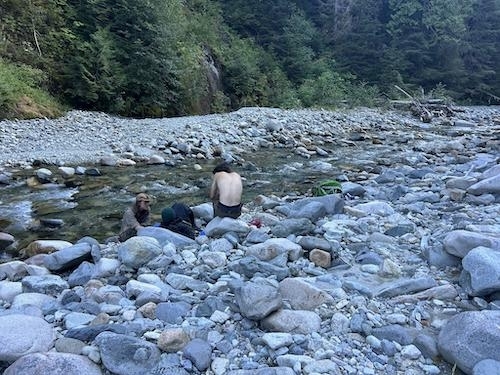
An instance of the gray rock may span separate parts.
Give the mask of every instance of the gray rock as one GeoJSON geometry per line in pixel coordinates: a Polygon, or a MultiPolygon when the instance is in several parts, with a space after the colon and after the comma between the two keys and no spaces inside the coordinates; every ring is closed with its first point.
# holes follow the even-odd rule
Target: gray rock
{"type": "Polygon", "coordinates": [[[452,178],[446,181],[446,187],[449,189],[456,189],[465,190],[477,182],[477,179],[473,177],[467,176],[463,176],[465,177],[460,177],[452,178]]]}
{"type": "Polygon", "coordinates": [[[142,375],[146,372],[155,368],[160,360],[160,352],[156,345],[138,338],[109,332],[102,332],[95,338],[95,343],[99,348],[103,364],[107,370],[120,375],[142,375]]]}
{"type": "Polygon", "coordinates": [[[0,232],[0,252],[3,251],[5,251],[7,248],[15,243],[15,238],[11,234],[3,232],[0,232]]]}
{"type": "Polygon", "coordinates": [[[362,249],[355,257],[355,261],[360,264],[368,264],[381,265],[383,262],[383,258],[378,254],[374,252],[367,249],[362,249]]]}
{"type": "Polygon", "coordinates": [[[420,351],[424,357],[429,358],[433,360],[439,357],[439,352],[437,344],[437,338],[427,334],[419,334],[415,339],[413,343],[420,351]]]}
{"type": "Polygon", "coordinates": [[[166,278],[165,281],[175,289],[182,290],[186,289],[202,291],[208,289],[209,287],[208,283],[204,281],[196,279],[190,276],[184,275],[183,274],[169,273],[166,278]]]}
{"type": "Polygon", "coordinates": [[[286,255],[286,258],[292,261],[299,259],[303,255],[303,251],[301,246],[285,238],[272,238],[263,243],[253,245],[247,248],[246,253],[247,256],[253,256],[261,260],[268,261],[273,259],[281,255],[286,255]]]}
{"type": "Polygon", "coordinates": [[[328,293],[307,282],[307,280],[299,278],[288,278],[281,281],[279,287],[279,291],[283,299],[288,301],[293,309],[298,310],[308,310],[312,311],[316,308],[324,304],[333,304],[334,300],[328,293]]]}
{"type": "Polygon", "coordinates": [[[330,251],[331,250],[331,246],[330,242],[323,238],[312,236],[300,236],[297,238],[297,242],[303,249],[308,250],[318,249],[326,251],[330,251]]]}
{"type": "Polygon", "coordinates": [[[23,293],[39,293],[53,296],[57,295],[64,290],[69,288],[69,283],[57,275],[45,275],[43,276],[27,276],[23,278],[22,283],[23,289],[23,293]]]}
{"type": "Polygon", "coordinates": [[[346,195],[361,197],[365,196],[366,190],[362,185],[361,185],[357,183],[349,182],[342,182],[341,185],[342,193],[346,195]]]}
{"type": "Polygon", "coordinates": [[[293,342],[293,336],[289,333],[274,332],[272,333],[265,333],[262,337],[263,342],[270,348],[274,350],[276,350],[282,347],[288,346],[292,344],[293,342]]]}
{"type": "Polygon", "coordinates": [[[60,337],[62,338],[57,339],[55,343],[55,348],[57,352],[63,353],[67,353],[79,355],[83,353],[82,352],[83,348],[87,345],[82,341],[77,339],[64,337],[60,337]]]}
{"type": "Polygon", "coordinates": [[[85,356],[66,353],[49,352],[47,353],[36,353],[26,355],[20,358],[5,370],[4,375],[14,375],[18,374],[29,375],[49,374],[52,375],[78,375],[82,374],[89,375],[101,375],[102,371],[99,367],[85,356]]]}
{"type": "MultiPolygon", "coordinates": [[[[318,197],[313,197],[303,198],[296,201],[290,204],[275,207],[275,210],[288,216],[289,215],[294,212],[299,212],[305,209],[305,207],[309,205],[314,202],[314,208],[309,211],[315,211],[319,209],[318,203],[322,205],[327,215],[342,213],[344,205],[344,200],[338,196],[333,194],[318,197]]],[[[306,210],[303,212],[307,212],[310,210],[306,210]]]]}
{"type": "Polygon", "coordinates": [[[51,303],[56,300],[54,296],[48,295],[44,293],[30,293],[24,292],[24,293],[16,295],[12,303],[12,308],[19,308],[26,305],[36,306],[41,308],[43,306],[51,303]]]}
{"type": "Polygon", "coordinates": [[[491,236],[480,233],[476,233],[471,231],[461,230],[454,230],[456,231],[449,232],[443,240],[444,248],[447,252],[463,259],[471,249],[480,246],[497,249],[500,248],[500,238],[495,238],[491,236]]]}
{"type": "Polygon", "coordinates": [[[235,301],[239,308],[240,314],[251,320],[259,320],[267,316],[282,307],[282,299],[276,287],[263,282],[252,282],[242,283],[238,282],[231,285],[235,297],[235,301]]]}
{"type": "Polygon", "coordinates": [[[214,217],[206,226],[204,230],[207,236],[212,237],[218,237],[222,236],[226,233],[230,232],[234,232],[240,234],[245,235],[251,230],[248,224],[240,220],[234,219],[227,217],[222,218],[218,217],[214,217]]]}
{"type": "Polygon", "coordinates": [[[481,180],[487,179],[492,177],[500,175],[500,164],[497,164],[488,169],[483,172],[480,177],[481,180]]]}
{"type": "Polygon", "coordinates": [[[413,279],[399,279],[394,282],[390,282],[383,286],[376,294],[377,296],[382,297],[393,297],[398,295],[417,292],[435,287],[438,283],[431,277],[421,277],[413,279]]]}
{"type": "Polygon", "coordinates": [[[157,239],[150,237],[137,236],[129,239],[123,243],[118,248],[118,259],[124,264],[132,268],[137,269],[144,265],[151,260],[162,253],[159,241],[157,239]]]}
{"type": "Polygon", "coordinates": [[[394,214],[394,210],[387,202],[379,201],[373,201],[356,205],[355,208],[369,215],[388,216],[394,214]]]}
{"type": "Polygon", "coordinates": [[[467,188],[467,193],[475,195],[490,194],[500,194],[500,174],[487,178],[476,183],[467,188]]]}
{"type": "Polygon", "coordinates": [[[166,244],[171,243],[175,245],[175,247],[180,248],[196,244],[196,241],[188,237],[182,235],[161,227],[157,227],[148,226],[139,229],[137,233],[138,236],[153,238],[157,240],[160,247],[164,247],[166,244]]]}
{"type": "Polygon", "coordinates": [[[430,266],[443,267],[443,268],[449,266],[454,267],[458,267],[461,262],[461,258],[458,257],[446,252],[441,244],[434,246],[430,246],[422,249],[422,253],[427,260],[430,266]]]}
{"type": "Polygon", "coordinates": [[[441,354],[444,359],[451,364],[455,364],[463,371],[467,374],[470,374],[475,365],[482,360],[489,359],[500,361],[500,331],[498,328],[500,325],[500,311],[485,311],[472,311],[459,313],[451,318],[442,328],[438,337],[438,347],[441,354]]]}
{"type": "Polygon", "coordinates": [[[213,219],[214,215],[213,205],[209,203],[204,203],[199,205],[191,207],[193,211],[194,216],[202,219],[206,222],[208,222],[213,219]]]}
{"type": "Polygon", "coordinates": [[[68,278],[68,283],[71,288],[78,285],[84,285],[93,277],[95,269],[96,268],[94,264],[84,261],[72,272],[68,278]]]}
{"type": "Polygon", "coordinates": [[[325,206],[321,203],[316,201],[312,201],[295,210],[291,210],[288,214],[288,218],[306,218],[314,222],[326,215],[326,210],[325,206]]]}
{"type": "Polygon", "coordinates": [[[126,327],[120,324],[98,324],[96,325],[92,325],[85,327],[77,327],[70,329],[65,333],[65,337],[77,339],[84,342],[90,342],[94,340],[100,333],[108,331],[113,332],[119,334],[123,334],[127,333],[126,327]]]}
{"type": "Polygon", "coordinates": [[[53,177],[53,173],[50,170],[46,168],[40,168],[34,172],[36,177],[40,183],[47,183],[51,182],[53,177]]]}
{"type": "Polygon", "coordinates": [[[500,292],[500,251],[485,247],[480,246],[471,250],[462,260],[463,270],[460,279],[460,284],[469,295],[474,296],[486,296],[495,292],[500,292]]]}
{"type": "Polygon", "coordinates": [[[16,296],[21,294],[22,292],[22,283],[20,282],[12,282],[4,280],[0,282],[0,300],[6,301],[7,302],[11,304],[16,296]]]}
{"type": "Polygon", "coordinates": [[[173,324],[179,323],[179,319],[181,322],[183,318],[186,317],[191,309],[191,305],[186,302],[163,302],[158,304],[156,308],[156,317],[161,320],[168,323],[173,324]]]}
{"type": "Polygon", "coordinates": [[[14,314],[12,315],[0,316],[0,330],[1,334],[0,361],[13,362],[22,357],[28,354],[35,353],[43,353],[48,351],[53,347],[55,339],[55,333],[50,324],[41,318],[25,315],[14,314]]]}
{"type": "Polygon", "coordinates": [[[218,238],[220,239],[215,239],[211,241],[209,245],[210,249],[210,251],[215,252],[220,252],[227,253],[229,254],[233,248],[233,245],[228,239],[224,238],[218,238]]]}
{"type": "Polygon", "coordinates": [[[271,230],[272,234],[276,237],[285,238],[291,234],[300,235],[306,235],[313,232],[316,228],[314,224],[310,220],[306,218],[299,219],[286,219],[281,221],[272,227],[271,230]]]}
{"type": "Polygon", "coordinates": [[[305,374],[323,374],[338,375],[342,375],[343,373],[338,365],[333,361],[329,359],[322,359],[307,363],[304,367],[303,370],[305,374]]]}
{"type": "Polygon", "coordinates": [[[314,332],[319,332],[321,324],[321,319],[315,312],[298,310],[284,310],[284,309],[273,313],[262,320],[261,325],[262,329],[271,332],[283,332],[303,334],[310,334],[314,332]]]}
{"type": "Polygon", "coordinates": [[[290,270],[288,267],[275,265],[264,261],[260,261],[254,257],[245,257],[235,261],[228,264],[228,268],[232,271],[236,272],[245,276],[250,279],[257,275],[265,277],[271,276],[276,278],[279,282],[280,281],[290,276],[290,270]]]}
{"type": "Polygon", "coordinates": [[[89,243],[83,242],[57,251],[51,254],[47,255],[44,259],[44,264],[49,270],[54,271],[64,271],[76,267],[84,261],[91,260],[91,253],[92,247],[89,243]]]}
{"type": "Polygon", "coordinates": [[[472,375],[496,375],[500,374],[500,361],[498,361],[490,359],[484,359],[486,360],[482,360],[475,364],[473,368],[472,375]]]}
{"type": "Polygon", "coordinates": [[[211,357],[212,349],[210,345],[206,341],[199,339],[194,339],[185,346],[183,350],[183,356],[191,361],[199,371],[204,371],[209,368],[211,361],[211,357]]]}
{"type": "Polygon", "coordinates": [[[28,267],[24,262],[20,261],[11,261],[4,263],[0,264],[0,279],[6,278],[11,281],[15,281],[19,280],[28,275],[28,267]]]}
{"type": "Polygon", "coordinates": [[[374,336],[381,340],[385,339],[396,342],[402,345],[409,345],[413,343],[415,339],[418,334],[418,330],[411,327],[407,327],[396,324],[392,324],[377,328],[374,328],[371,333],[374,336]]]}
{"type": "Polygon", "coordinates": [[[248,234],[245,240],[247,244],[253,244],[262,243],[271,238],[265,229],[252,229],[248,234]]]}

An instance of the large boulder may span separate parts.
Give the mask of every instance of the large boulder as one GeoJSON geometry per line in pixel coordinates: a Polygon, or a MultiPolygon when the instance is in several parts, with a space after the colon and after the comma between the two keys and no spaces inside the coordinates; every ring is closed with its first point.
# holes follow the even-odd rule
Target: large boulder
{"type": "Polygon", "coordinates": [[[120,245],[118,249],[118,259],[125,265],[134,269],[137,269],[144,265],[162,253],[162,249],[157,239],[150,237],[136,236],[129,239],[120,245]]]}
{"type": "Polygon", "coordinates": [[[438,337],[438,348],[443,358],[451,364],[455,364],[463,371],[467,374],[471,374],[476,363],[486,359],[490,359],[500,361],[500,311],[494,310],[485,310],[483,311],[472,311],[460,313],[451,318],[442,328],[438,337]]]}
{"type": "Polygon", "coordinates": [[[18,314],[10,315],[0,316],[0,361],[9,362],[13,362],[23,356],[28,354],[48,351],[53,347],[55,339],[55,334],[51,325],[41,318],[32,316],[18,314]]]}
{"type": "Polygon", "coordinates": [[[67,353],[49,352],[47,353],[36,353],[23,356],[6,369],[3,375],[16,375],[20,374],[27,375],[37,375],[41,374],[60,375],[78,375],[82,374],[89,375],[101,375],[102,373],[99,367],[85,356],[67,353]]]}

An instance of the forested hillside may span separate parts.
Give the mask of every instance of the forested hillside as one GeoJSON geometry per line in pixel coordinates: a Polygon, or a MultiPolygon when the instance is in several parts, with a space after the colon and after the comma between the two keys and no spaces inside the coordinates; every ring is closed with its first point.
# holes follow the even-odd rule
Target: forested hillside
{"type": "Polygon", "coordinates": [[[352,105],[373,105],[384,99],[395,99],[402,95],[395,85],[414,95],[422,93],[445,96],[461,103],[478,104],[500,103],[500,0],[167,0],[0,0],[0,118],[56,116],[68,108],[95,110],[135,117],[173,116],[227,111],[245,106],[306,107],[334,107],[342,103],[352,105]]]}

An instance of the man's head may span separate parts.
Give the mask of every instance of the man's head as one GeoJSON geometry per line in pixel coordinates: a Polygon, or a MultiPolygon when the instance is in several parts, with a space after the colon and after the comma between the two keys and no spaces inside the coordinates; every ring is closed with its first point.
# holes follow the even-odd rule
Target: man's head
{"type": "Polygon", "coordinates": [[[232,171],[231,167],[230,167],[229,163],[225,162],[223,162],[219,164],[213,169],[213,174],[215,174],[219,172],[224,172],[231,173],[232,171]]]}
{"type": "Polygon", "coordinates": [[[149,211],[150,209],[149,205],[150,203],[150,198],[147,194],[143,193],[139,193],[136,197],[136,206],[139,211],[149,211]]]}

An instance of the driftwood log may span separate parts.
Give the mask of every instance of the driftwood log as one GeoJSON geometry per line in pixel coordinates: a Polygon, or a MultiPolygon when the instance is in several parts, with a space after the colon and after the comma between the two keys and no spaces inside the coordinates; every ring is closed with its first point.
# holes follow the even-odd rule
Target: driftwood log
{"type": "Polygon", "coordinates": [[[395,85],[396,89],[397,89],[406,95],[410,100],[409,102],[406,102],[410,111],[414,116],[419,117],[422,122],[426,123],[430,123],[434,117],[451,117],[458,110],[453,109],[449,106],[445,104],[444,100],[440,99],[430,99],[426,101],[422,101],[417,99],[411,95],[399,86],[395,85]]]}

